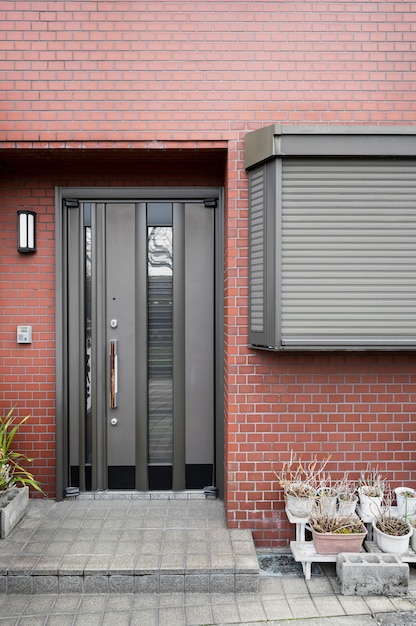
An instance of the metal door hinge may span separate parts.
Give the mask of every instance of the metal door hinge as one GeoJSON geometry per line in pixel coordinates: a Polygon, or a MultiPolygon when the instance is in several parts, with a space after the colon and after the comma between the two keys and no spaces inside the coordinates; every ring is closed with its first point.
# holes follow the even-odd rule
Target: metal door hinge
{"type": "Polygon", "coordinates": [[[68,198],[64,199],[65,208],[78,208],[79,206],[79,202],[77,199],[68,198]]]}

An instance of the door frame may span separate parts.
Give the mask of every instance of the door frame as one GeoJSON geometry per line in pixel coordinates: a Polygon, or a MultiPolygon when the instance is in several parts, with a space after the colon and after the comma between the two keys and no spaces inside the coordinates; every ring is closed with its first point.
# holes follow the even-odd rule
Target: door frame
{"type": "Polygon", "coordinates": [[[122,187],[55,187],[55,228],[56,268],[55,272],[56,312],[56,500],[61,501],[65,496],[65,489],[70,486],[69,473],[68,352],[67,282],[66,275],[68,249],[67,244],[67,227],[64,217],[64,200],[68,204],[71,200],[87,202],[133,201],[135,202],[160,201],[185,202],[190,200],[208,202],[208,206],[216,202],[215,223],[214,277],[215,281],[215,327],[214,331],[215,353],[215,377],[214,382],[215,404],[214,433],[214,458],[215,482],[220,498],[224,493],[224,360],[224,260],[224,195],[222,187],[122,187]]]}

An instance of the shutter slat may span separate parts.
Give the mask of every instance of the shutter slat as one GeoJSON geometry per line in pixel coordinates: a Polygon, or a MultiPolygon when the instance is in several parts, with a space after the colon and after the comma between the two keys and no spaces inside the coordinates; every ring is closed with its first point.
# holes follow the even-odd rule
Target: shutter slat
{"type": "Polygon", "coordinates": [[[264,317],[265,313],[264,300],[265,296],[264,291],[264,231],[265,191],[264,187],[265,179],[264,169],[262,168],[250,175],[250,184],[249,188],[250,198],[250,267],[249,271],[250,287],[250,333],[263,333],[265,324],[264,317]]]}
{"type": "Polygon", "coordinates": [[[331,337],[343,337],[345,343],[368,343],[385,339],[387,344],[401,338],[412,343],[416,337],[416,162],[401,160],[292,159],[283,161],[282,196],[282,306],[281,314],[283,343],[302,344],[303,338],[309,343],[331,341],[331,337]]]}

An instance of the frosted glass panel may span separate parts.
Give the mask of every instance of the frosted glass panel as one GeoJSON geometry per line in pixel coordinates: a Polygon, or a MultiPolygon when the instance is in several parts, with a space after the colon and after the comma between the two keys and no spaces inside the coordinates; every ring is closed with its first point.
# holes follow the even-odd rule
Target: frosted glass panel
{"type": "Polygon", "coordinates": [[[149,425],[149,464],[158,465],[172,464],[173,406],[173,314],[173,267],[172,226],[153,226],[148,228],[148,387],[149,425]]]}

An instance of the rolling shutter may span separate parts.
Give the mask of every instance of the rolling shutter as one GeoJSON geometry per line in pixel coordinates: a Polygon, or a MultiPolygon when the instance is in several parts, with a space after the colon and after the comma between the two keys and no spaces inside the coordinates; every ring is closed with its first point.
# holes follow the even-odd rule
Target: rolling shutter
{"type": "Polygon", "coordinates": [[[283,159],[282,177],[281,224],[281,347],[371,347],[416,346],[416,161],[407,159],[303,159],[283,159]]]}
{"type": "Polygon", "coordinates": [[[250,178],[250,332],[263,334],[265,324],[265,286],[264,282],[265,260],[265,187],[265,168],[259,168],[250,178]]]}

